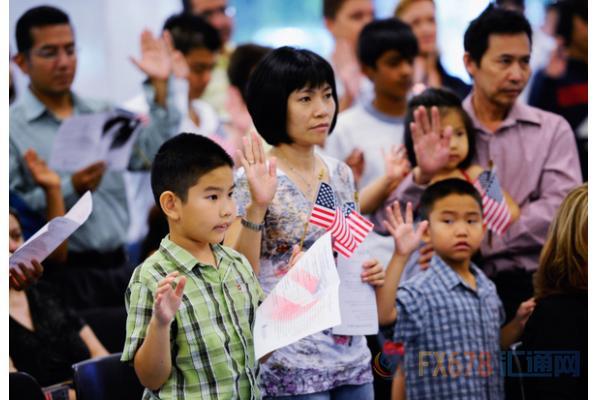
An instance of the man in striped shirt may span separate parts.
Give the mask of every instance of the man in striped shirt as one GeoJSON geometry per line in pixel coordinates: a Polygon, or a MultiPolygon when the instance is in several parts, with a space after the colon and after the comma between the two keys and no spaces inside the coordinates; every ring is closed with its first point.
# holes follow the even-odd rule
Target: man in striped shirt
{"type": "Polygon", "coordinates": [[[258,370],[254,354],[252,331],[257,306],[264,296],[250,264],[242,254],[221,245],[226,231],[235,217],[235,205],[232,195],[234,184],[232,169],[233,162],[223,149],[209,139],[194,134],[181,134],[164,143],[157,154],[152,167],[152,188],[156,201],[166,216],[169,226],[169,235],[162,240],[160,248],[134,271],[125,296],[128,312],[126,341],[121,361],[132,362],[141,382],[146,388],[142,399],[259,399],[258,370]]]}

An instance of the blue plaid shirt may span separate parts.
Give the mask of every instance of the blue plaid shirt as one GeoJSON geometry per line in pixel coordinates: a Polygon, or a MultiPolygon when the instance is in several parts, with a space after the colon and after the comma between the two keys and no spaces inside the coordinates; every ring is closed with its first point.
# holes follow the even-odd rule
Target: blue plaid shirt
{"type": "Polygon", "coordinates": [[[394,341],[403,343],[405,347],[404,369],[406,374],[407,398],[420,400],[425,399],[476,399],[503,399],[503,383],[500,368],[500,328],[504,318],[504,312],[493,283],[472,263],[471,270],[476,279],[477,289],[473,290],[465,281],[442,260],[435,256],[429,269],[400,286],[397,295],[397,321],[394,334],[394,341]]]}

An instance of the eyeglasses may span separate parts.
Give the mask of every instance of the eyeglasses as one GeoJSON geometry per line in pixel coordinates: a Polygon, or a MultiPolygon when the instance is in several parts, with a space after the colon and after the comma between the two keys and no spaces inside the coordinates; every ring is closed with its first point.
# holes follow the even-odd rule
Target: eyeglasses
{"type": "Polygon", "coordinates": [[[42,47],[41,49],[33,50],[32,49],[31,53],[36,56],[46,60],[56,60],[58,57],[62,49],[65,53],[67,57],[71,58],[76,56],[78,51],[75,46],[60,47],[54,46],[50,46],[48,47],[42,47]]]}
{"type": "Polygon", "coordinates": [[[230,18],[233,18],[236,14],[236,8],[233,6],[220,6],[222,7],[217,7],[212,9],[208,9],[203,11],[199,15],[208,20],[213,17],[217,15],[224,15],[230,18]]]}

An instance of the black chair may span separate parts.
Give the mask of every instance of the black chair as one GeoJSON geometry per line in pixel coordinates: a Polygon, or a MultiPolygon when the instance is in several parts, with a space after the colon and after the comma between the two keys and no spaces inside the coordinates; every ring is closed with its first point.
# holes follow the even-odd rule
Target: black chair
{"type": "Polygon", "coordinates": [[[44,400],[45,398],[43,391],[37,381],[29,374],[22,372],[13,372],[9,374],[9,398],[12,400],[44,400]]]}
{"type": "Polygon", "coordinates": [[[103,357],[84,361],[73,365],[74,377],[74,384],[78,400],[118,400],[141,399],[144,388],[140,383],[136,375],[133,367],[120,361],[121,353],[117,353],[103,357]]]}

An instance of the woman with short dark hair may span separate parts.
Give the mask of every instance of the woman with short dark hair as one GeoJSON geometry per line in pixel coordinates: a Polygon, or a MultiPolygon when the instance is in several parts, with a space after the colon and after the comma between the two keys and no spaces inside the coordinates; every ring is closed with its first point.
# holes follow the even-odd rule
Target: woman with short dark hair
{"type": "MultiPolygon", "coordinates": [[[[243,168],[237,176],[235,193],[240,217],[231,228],[227,240],[251,262],[265,292],[269,293],[288,270],[301,242],[306,250],[325,233],[324,229],[307,223],[321,182],[325,182],[331,186],[337,200],[337,206],[356,206],[355,187],[350,168],[342,162],[317,153],[316,146],[322,144],[335,126],[338,109],[338,102],[332,68],[323,58],[308,50],[282,47],[273,51],[261,60],[252,74],[247,90],[247,104],[255,126],[267,143],[273,146],[268,155],[276,159],[276,190],[267,190],[268,184],[251,184],[255,191],[250,193],[248,182],[256,178],[256,171],[265,169],[266,159],[260,142],[255,136],[251,141],[245,140],[245,154],[242,158],[243,168]]],[[[371,355],[364,336],[336,336],[328,329],[275,351],[261,369],[262,392],[267,397],[302,398],[373,399],[372,376],[370,365],[371,355]]],[[[376,286],[383,283],[384,273],[379,263],[372,260],[364,264],[364,281],[376,286]]]]}

